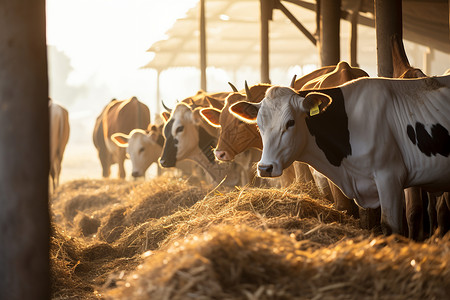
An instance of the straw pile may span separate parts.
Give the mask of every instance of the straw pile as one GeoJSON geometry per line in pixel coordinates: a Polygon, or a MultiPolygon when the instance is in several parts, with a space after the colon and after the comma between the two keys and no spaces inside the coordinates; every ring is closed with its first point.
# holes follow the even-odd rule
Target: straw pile
{"type": "Polygon", "coordinates": [[[192,186],[185,180],[164,176],[147,182],[132,182],[108,180],[79,180],[65,184],[57,190],[52,201],[54,224],[51,255],[52,261],[53,299],[79,298],[84,299],[341,299],[367,298],[390,299],[440,299],[450,292],[450,238],[433,239],[423,243],[413,243],[397,236],[383,237],[359,228],[358,221],[334,209],[330,203],[322,199],[314,187],[296,184],[284,189],[262,189],[256,188],[226,189],[192,186]]]}

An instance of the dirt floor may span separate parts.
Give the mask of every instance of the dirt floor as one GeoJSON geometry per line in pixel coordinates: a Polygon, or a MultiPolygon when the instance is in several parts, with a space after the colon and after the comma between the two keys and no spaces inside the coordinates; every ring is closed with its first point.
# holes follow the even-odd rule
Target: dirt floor
{"type": "Polygon", "coordinates": [[[90,179],[67,181],[56,190],[51,200],[52,225],[53,231],[51,242],[52,280],[52,299],[383,299],[446,299],[450,293],[450,234],[439,239],[435,236],[422,243],[417,243],[398,236],[384,237],[376,231],[361,230],[358,221],[337,210],[312,186],[295,184],[283,189],[238,188],[228,189],[194,185],[186,179],[173,178],[168,175],[147,181],[97,180],[90,179]]]}

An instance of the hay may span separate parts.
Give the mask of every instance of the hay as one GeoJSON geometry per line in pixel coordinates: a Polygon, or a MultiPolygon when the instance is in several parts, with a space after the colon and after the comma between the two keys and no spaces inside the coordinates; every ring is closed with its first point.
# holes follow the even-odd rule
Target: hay
{"type": "Polygon", "coordinates": [[[238,226],[218,226],[206,233],[192,236],[188,239],[176,241],[165,251],[149,254],[144,263],[135,271],[121,281],[118,288],[106,292],[108,299],[369,299],[444,299],[450,291],[449,279],[450,275],[450,241],[448,237],[433,245],[425,245],[407,241],[396,236],[365,239],[356,242],[347,239],[333,245],[310,251],[305,251],[303,241],[297,241],[294,237],[267,230],[255,229],[243,225],[238,226]]]}
{"type": "Polygon", "coordinates": [[[349,299],[360,298],[401,299],[438,298],[449,291],[449,237],[442,239],[434,237],[425,243],[414,243],[395,237],[388,238],[376,236],[376,232],[361,229],[357,220],[337,210],[311,186],[298,184],[282,189],[239,188],[233,189],[193,186],[186,180],[165,176],[150,181],[130,182],[113,180],[75,181],[61,186],[52,200],[52,215],[55,229],[52,238],[52,299],[80,298],[85,299],[310,299],[349,299]]]}

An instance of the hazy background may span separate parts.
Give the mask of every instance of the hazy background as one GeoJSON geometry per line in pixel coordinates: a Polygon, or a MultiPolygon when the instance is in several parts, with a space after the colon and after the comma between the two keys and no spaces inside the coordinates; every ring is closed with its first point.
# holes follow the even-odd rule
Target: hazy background
{"type": "MultiPolygon", "coordinates": [[[[156,95],[156,70],[139,68],[153,59],[153,54],[145,51],[156,41],[166,38],[164,34],[178,18],[183,17],[188,9],[196,5],[197,0],[47,0],[47,34],[49,69],[50,96],[69,110],[71,133],[64,157],[61,178],[62,182],[78,178],[101,178],[101,169],[96,150],[92,142],[92,133],[95,119],[104,107],[112,98],[125,99],[135,96],[150,107],[153,122],[157,100],[156,95]]],[[[193,94],[197,91],[200,85],[200,71],[194,68],[176,68],[162,72],[160,78],[161,98],[170,104],[193,94]]],[[[317,61],[309,65],[292,67],[288,70],[271,70],[271,78],[274,84],[288,84],[293,73],[299,76],[316,68],[317,61]]],[[[208,68],[208,91],[217,91],[224,82],[232,81],[233,75],[219,69],[208,68]]],[[[450,65],[450,55],[435,51],[431,65],[431,75],[442,74],[450,65]]],[[[409,43],[405,43],[411,64],[420,68],[423,64],[423,53],[426,47],[409,43]]],[[[373,44],[358,46],[373,48],[373,64],[360,66],[372,76],[376,75],[375,33],[373,29],[373,44]]],[[[252,83],[256,83],[259,76],[257,70],[244,70],[242,75],[252,83]]],[[[117,169],[114,165],[111,178],[117,178],[117,169]]],[[[341,60],[348,60],[345,52],[341,51],[341,60]]],[[[126,168],[128,178],[131,168],[128,161],[126,168]]],[[[239,89],[243,83],[236,83],[239,89]]],[[[149,172],[153,174],[154,169],[149,172]]]]}

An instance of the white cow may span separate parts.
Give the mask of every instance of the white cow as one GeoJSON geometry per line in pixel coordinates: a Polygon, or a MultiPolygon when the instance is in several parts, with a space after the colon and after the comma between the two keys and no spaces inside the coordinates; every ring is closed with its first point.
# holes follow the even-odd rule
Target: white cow
{"type": "Polygon", "coordinates": [[[237,103],[229,109],[246,122],[257,122],[263,141],[263,154],[258,166],[259,176],[270,177],[280,176],[284,170],[295,161],[306,162],[328,177],[349,197],[365,208],[374,208],[381,206],[381,221],[385,233],[402,233],[402,221],[403,189],[412,186],[421,186],[430,190],[441,191],[450,191],[450,117],[450,75],[437,77],[405,80],[380,78],[365,78],[356,80],[336,88],[298,92],[286,87],[273,87],[267,91],[265,99],[259,104],[244,102],[237,103]]]}
{"type": "Polygon", "coordinates": [[[157,163],[162,151],[164,140],[161,133],[161,128],[158,129],[156,126],[151,126],[149,132],[141,129],[134,129],[128,134],[116,133],[111,136],[112,141],[118,146],[123,148],[127,148],[127,152],[132,163],[132,176],[136,178],[145,176],[146,170],[150,167],[152,163],[157,163]]]}

